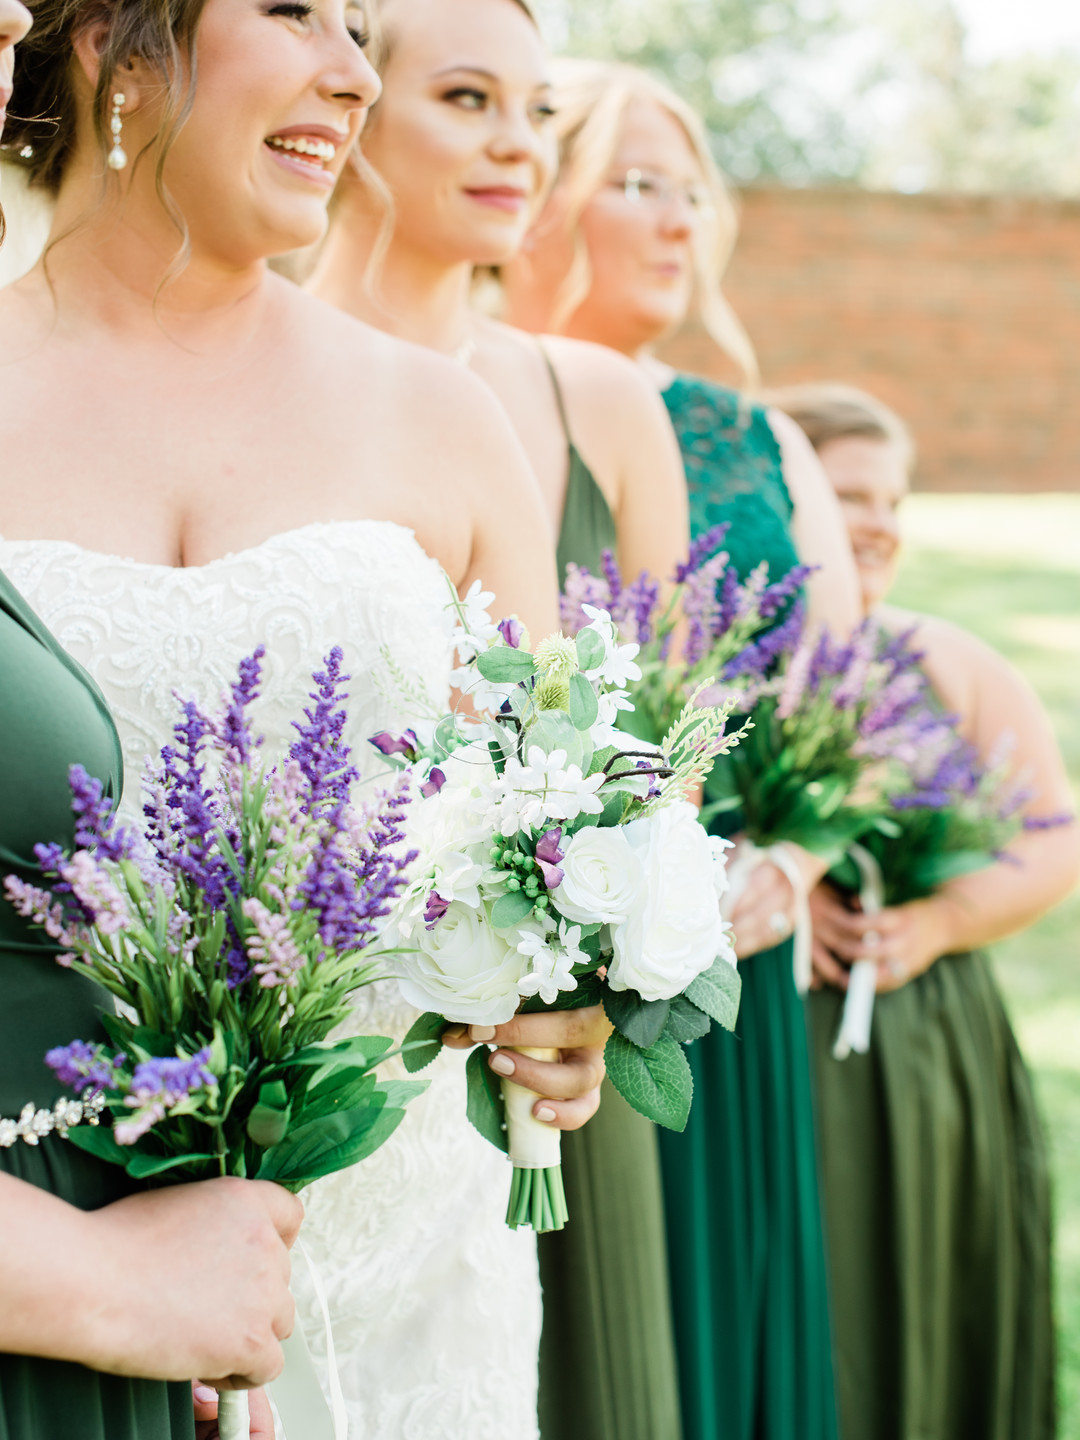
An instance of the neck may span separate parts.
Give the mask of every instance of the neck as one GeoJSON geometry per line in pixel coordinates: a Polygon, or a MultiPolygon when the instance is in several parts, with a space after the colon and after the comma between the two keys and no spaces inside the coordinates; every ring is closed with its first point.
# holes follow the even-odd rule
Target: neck
{"type": "Polygon", "coordinates": [[[378,246],[381,224],[359,193],[359,184],[349,177],[320,256],[306,288],[321,299],[383,331],[446,354],[454,353],[471,332],[470,291],[473,267],[470,262],[445,263],[395,233],[369,280],[366,273],[378,246]]]}
{"type": "Polygon", "coordinates": [[[157,199],[144,193],[153,186],[149,176],[136,178],[125,198],[110,194],[103,200],[98,176],[76,173],[67,176],[59,194],[44,262],[39,262],[38,276],[46,274],[59,310],[116,329],[165,333],[186,343],[225,342],[247,333],[266,293],[266,268],[262,259],[209,254],[194,245],[189,257],[171,274],[181,257],[181,235],[157,199]]]}

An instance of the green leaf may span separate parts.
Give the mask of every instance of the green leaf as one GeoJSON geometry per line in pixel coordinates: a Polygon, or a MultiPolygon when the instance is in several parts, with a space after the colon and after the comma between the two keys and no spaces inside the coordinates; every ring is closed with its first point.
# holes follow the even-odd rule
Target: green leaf
{"type": "Polygon", "coordinates": [[[438,755],[444,757],[449,755],[463,743],[457,731],[456,717],[452,714],[442,717],[435,729],[433,739],[433,745],[438,755]]]}
{"type": "Polygon", "coordinates": [[[723,959],[717,959],[709,970],[700,975],[690,984],[685,993],[689,1000],[724,1028],[730,1031],[734,1029],[738,1013],[741,990],[741,978],[736,968],[723,959]]]}
{"type": "Polygon", "coordinates": [[[576,637],[576,645],[579,663],[582,670],[593,669],[603,661],[606,652],[604,642],[595,630],[583,629],[576,637]]]}
{"type": "Polygon", "coordinates": [[[173,1169],[215,1160],[216,1156],[209,1153],[185,1154],[169,1157],[159,1157],[135,1153],[130,1158],[125,1167],[129,1175],[136,1179],[147,1179],[173,1169]]]}
{"type": "Polygon", "coordinates": [[[373,1073],[358,1066],[341,1065],[326,1073],[318,1072],[299,1097],[294,1107],[291,1129],[295,1130],[300,1126],[323,1116],[359,1108],[376,1089],[377,1084],[373,1073]]]}
{"type": "Polygon", "coordinates": [[[93,1127],[80,1125],[69,1130],[66,1138],[70,1143],[101,1160],[126,1167],[131,1157],[131,1149],[120,1146],[114,1138],[110,1128],[103,1126],[93,1127]]]}
{"type": "Polygon", "coordinates": [[[434,1061],[442,1051],[440,1038],[448,1023],[439,1013],[427,1012],[419,1017],[410,1028],[403,1041],[403,1062],[407,1071],[415,1073],[434,1061]],[[418,1048],[409,1049],[410,1045],[418,1048]]]}
{"type": "Polygon", "coordinates": [[[532,655],[527,652],[504,645],[498,645],[479,654],[476,659],[476,667],[483,677],[493,683],[505,683],[520,682],[535,673],[535,665],[532,655]]]}
{"type": "Polygon", "coordinates": [[[685,994],[674,998],[671,1002],[665,1033],[673,1039],[684,1044],[707,1034],[711,1027],[711,1017],[697,1006],[685,994]]]}
{"type": "Polygon", "coordinates": [[[596,721],[599,713],[598,700],[592,684],[580,672],[571,676],[570,685],[569,713],[572,722],[578,731],[588,731],[596,721]]]}
{"type": "Polygon", "coordinates": [[[290,1122],[291,1108],[287,1091],[283,1081],[277,1080],[263,1084],[260,1088],[259,1100],[252,1109],[247,1121],[246,1130],[248,1136],[258,1147],[267,1148],[279,1143],[284,1138],[290,1122]]]}
{"type": "Polygon", "coordinates": [[[275,1064],[272,1070],[277,1071],[299,1066],[324,1066],[337,1061],[359,1061],[367,1068],[374,1068],[379,1062],[382,1055],[394,1046],[393,1040],[387,1037],[371,1035],[361,1035],[337,1042],[314,1042],[275,1064]]]}
{"type": "Polygon", "coordinates": [[[521,890],[506,893],[497,899],[491,909],[491,922],[496,929],[509,929],[527,917],[533,910],[533,901],[521,890]]]}
{"type": "Polygon", "coordinates": [[[130,1022],[115,1014],[105,1013],[100,1016],[101,1024],[114,1047],[123,1050],[129,1042],[132,1034],[133,1027],[130,1022]]]}
{"type": "Polygon", "coordinates": [[[274,1180],[280,1183],[296,1183],[313,1174],[332,1173],[331,1168],[322,1169],[329,1157],[339,1152],[346,1152],[361,1142],[374,1125],[385,1102],[385,1096],[374,1091],[364,1105],[355,1109],[328,1114],[301,1125],[289,1133],[281,1143],[266,1150],[255,1178],[274,1180]]]}
{"type": "Polygon", "coordinates": [[[670,1000],[645,1001],[635,990],[616,991],[605,987],[603,1003],[606,1014],[618,1031],[627,1039],[640,1048],[647,1049],[658,1040],[667,1022],[670,1005],[670,1000]]]}
{"type": "Polygon", "coordinates": [[[487,1046],[481,1045],[470,1054],[466,1067],[467,1089],[467,1117],[481,1135],[500,1150],[508,1151],[508,1142],[505,1127],[505,1109],[499,1080],[490,1069],[488,1062],[491,1053],[487,1046]]]}
{"type": "Polygon", "coordinates": [[[684,1050],[676,1041],[664,1034],[650,1049],[640,1049],[616,1031],[608,1040],[605,1050],[607,1073],[614,1086],[633,1108],[655,1122],[681,1132],[686,1126],[693,1094],[693,1079],[684,1050]]]}

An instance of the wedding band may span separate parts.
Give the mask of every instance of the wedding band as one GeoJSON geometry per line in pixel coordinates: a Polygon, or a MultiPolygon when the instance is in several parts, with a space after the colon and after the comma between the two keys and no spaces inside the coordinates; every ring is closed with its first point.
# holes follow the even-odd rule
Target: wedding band
{"type": "Polygon", "coordinates": [[[790,923],[786,914],[782,911],[774,911],[769,918],[769,925],[778,938],[783,939],[790,933],[790,923]]]}
{"type": "Polygon", "coordinates": [[[872,947],[876,946],[880,944],[881,938],[880,934],[875,930],[869,930],[864,933],[863,940],[864,945],[872,947]]]}

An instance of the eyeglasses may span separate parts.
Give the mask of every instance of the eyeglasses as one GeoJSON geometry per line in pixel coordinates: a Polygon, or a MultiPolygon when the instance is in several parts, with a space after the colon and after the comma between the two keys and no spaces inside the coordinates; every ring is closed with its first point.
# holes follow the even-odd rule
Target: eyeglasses
{"type": "Polygon", "coordinates": [[[648,173],[636,168],[631,168],[621,177],[612,178],[608,185],[614,190],[620,191],[628,202],[635,205],[646,204],[656,208],[668,207],[675,198],[681,199],[695,212],[705,212],[711,208],[711,200],[707,188],[702,184],[690,182],[677,182],[666,177],[648,173]]]}

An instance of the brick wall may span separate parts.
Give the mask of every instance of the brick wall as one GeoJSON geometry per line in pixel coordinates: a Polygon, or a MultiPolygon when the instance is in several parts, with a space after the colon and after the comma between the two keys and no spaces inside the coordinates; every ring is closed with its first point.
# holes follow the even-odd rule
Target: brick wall
{"type": "MultiPolygon", "coordinates": [[[[920,453],[915,485],[921,489],[1015,491],[1080,490],[1080,204],[997,197],[907,196],[859,191],[761,189],[744,194],[741,236],[725,289],[756,344],[766,385],[813,379],[845,380],[873,391],[903,414],[916,432],[920,453]]],[[[672,341],[667,357],[686,367],[729,379],[708,338],[689,332],[672,341]]]]}

